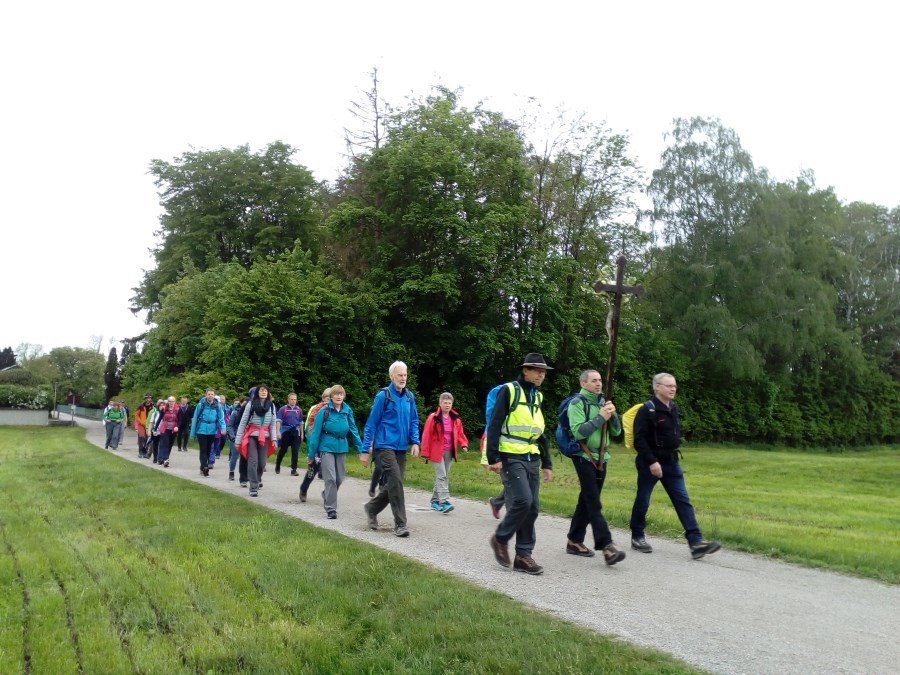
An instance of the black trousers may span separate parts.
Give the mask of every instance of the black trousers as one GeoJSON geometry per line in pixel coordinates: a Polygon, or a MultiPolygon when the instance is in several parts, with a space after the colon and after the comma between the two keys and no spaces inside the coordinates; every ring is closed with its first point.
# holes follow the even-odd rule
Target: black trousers
{"type": "Polygon", "coordinates": [[[583,543],[586,535],[587,526],[591,525],[594,541],[594,548],[599,551],[612,542],[612,537],[607,523],[602,513],[602,505],[600,496],[606,475],[606,470],[598,471],[591,462],[579,457],[572,458],[581,489],[574,514],[571,521],[568,537],[572,542],[583,543]]]}
{"type": "Polygon", "coordinates": [[[208,434],[197,434],[196,436],[199,446],[199,457],[201,470],[208,468],[210,449],[215,438],[214,434],[206,435],[208,434]]]}
{"type": "Polygon", "coordinates": [[[190,429],[190,420],[185,426],[179,426],[179,430],[177,433],[177,448],[180,450],[186,450],[187,448],[188,441],[190,429]]]}
{"type": "Polygon", "coordinates": [[[298,464],[298,458],[300,443],[300,432],[299,428],[293,428],[282,433],[279,449],[276,458],[276,469],[280,468],[283,459],[289,446],[291,449],[291,470],[296,472],[298,464]]]}

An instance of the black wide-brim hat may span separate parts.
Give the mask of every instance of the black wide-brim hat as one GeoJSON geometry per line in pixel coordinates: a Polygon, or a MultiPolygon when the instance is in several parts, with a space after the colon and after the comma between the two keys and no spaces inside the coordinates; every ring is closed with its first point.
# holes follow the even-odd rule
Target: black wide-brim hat
{"type": "Polygon", "coordinates": [[[543,355],[536,353],[529,353],[525,358],[523,364],[520,365],[520,368],[528,367],[533,368],[546,370],[550,370],[554,369],[547,364],[543,355]]]}

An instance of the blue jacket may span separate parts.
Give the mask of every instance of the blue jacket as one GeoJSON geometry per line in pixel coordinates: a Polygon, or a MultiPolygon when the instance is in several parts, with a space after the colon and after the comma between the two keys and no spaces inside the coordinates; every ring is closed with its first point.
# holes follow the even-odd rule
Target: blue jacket
{"type": "Polygon", "coordinates": [[[202,397],[195,408],[190,431],[190,437],[195,438],[197,434],[204,435],[214,435],[219,431],[224,434],[226,430],[224,411],[218,400],[214,400],[212,404],[208,404],[205,397],[202,397]]]}
{"type": "Polygon", "coordinates": [[[319,411],[315,417],[312,429],[308,439],[308,458],[313,459],[316,453],[327,452],[341,454],[349,452],[349,440],[351,440],[355,448],[360,451],[362,446],[352,409],[345,401],[340,411],[334,409],[333,402],[329,400],[326,408],[319,411]],[[324,420],[326,413],[328,418],[326,423],[324,420]]]}
{"type": "Polygon", "coordinates": [[[286,405],[280,408],[277,412],[277,419],[281,424],[281,429],[282,433],[294,428],[298,428],[302,429],[304,424],[304,417],[303,410],[298,406],[291,408],[286,405]]]}
{"type": "Polygon", "coordinates": [[[367,454],[372,448],[379,449],[385,448],[405,452],[411,444],[419,445],[419,421],[413,392],[407,388],[401,394],[392,383],[386,389],[390,394],[390,401],[386,403],[387,398],[385,389],[380,390],[374,399],[373,405],[365,426],[362,451],[367,454]]]}

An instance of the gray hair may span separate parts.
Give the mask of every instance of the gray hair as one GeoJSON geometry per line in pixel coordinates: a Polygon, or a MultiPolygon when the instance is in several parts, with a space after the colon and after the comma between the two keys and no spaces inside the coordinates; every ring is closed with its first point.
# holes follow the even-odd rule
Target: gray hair
{"type": "Polygon", "coordinates": [[[655,392],[656,387],[660,384],[663,378],[670,377],[673,379],[675,379],[673,375],[663,372],[664,373],[659,373],[654,376],[652,382],[653,389],[655,392]]]}
{"type": "Polygon", "coordinates": [[[580,374],[579,381],[580,383],[584,383],[588,382],[591,373],[595,373],[601,374],[595,369],[586,369],[580,374]]]}
{"type": "Polygon", "coordinates": [[[402,367],[407,368],[407,364],[403,362],[398,360],[391,364],[389,368],[389,376],[392,378],[397,368],[402,367]]]}
{"type": "Polygon", "coordinates": [[[453,395],[448,392],[444,392],[440,394],[439,401],[440,402],[447,400],[453,401],[454,399],[453,395]]]}

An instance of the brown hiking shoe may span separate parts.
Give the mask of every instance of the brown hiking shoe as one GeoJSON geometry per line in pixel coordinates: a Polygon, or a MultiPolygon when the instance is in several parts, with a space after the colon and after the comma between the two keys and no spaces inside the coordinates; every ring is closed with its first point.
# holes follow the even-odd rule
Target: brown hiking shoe
{"type": "Polygon", "coordinates": [[[625,553],[617,549],[611,542],[603,550],[603,554],[606,565],[611,566],[625,559],[625,553]]]}
{"type": "Polygon", "coordinates": [[[583,557],[592,557],[595,555],[594,551],[585,546],[583,543],[567,540],[566,553],[583,557]]]}
{"type": "Polygon", "coordinates": [[[540,575],[543,571],[543,567],[539,565],[530,557],[522,557],[517,555],[515,558],[513,567],[515,571],[523,572],[532,575],[540,575]]]}
{"type": "Polygon", "coordinates": [[[508,550],[508,545],[497,540],[496,535],[492,535],[489,541],[496,560],[501,566],[508,568],[511,566],[511,563],[508,550]]]}

